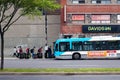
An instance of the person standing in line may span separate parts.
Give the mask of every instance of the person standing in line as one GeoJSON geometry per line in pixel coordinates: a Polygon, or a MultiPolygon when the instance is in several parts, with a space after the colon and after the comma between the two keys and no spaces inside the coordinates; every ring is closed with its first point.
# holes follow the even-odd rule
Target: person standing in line
{"type": "Polygon", "coordinates": [[[32,57],[33,58],[34,58],[35,50],[35,46],[29,51],[31,51],[32,57]]]}
{"type": "Polygon", "coordinates": [[[30,48],[26,48],[26,51],[25,58],[29,58],[30,56],[30,48]]]}
{"type": "Polygon", "coordinates": [[[23,50],[21,46],[20,45],[19,52],[21,55],[23,52],[23,50]]]}
{"type": "Polygon", "coordinates": [[[43,54],[42,56],[43,53],[42,52],[43,47],[40,47],[38,50],[37,54],[38,58],[42,58],[43,54]]]}
{"type": "Polygon", "coordinates": [[[12,56],[14,57],[17,56],[17,49],[18,48],[14,47],[14,51],[12,56]]]}
{"type": "Polygon", "coordinates": [[[29,48],[26,48],[26,53],[29,54],[29,48]]]}
{"type": "Polygon", "coordinates": [[[49,46],[48,49],[48,57],[51,58],[52,58],[52,53],[51,46],[49,46]]]}
{"type": "Polygon", "coordinates": [[[19,53],[19,57],[20,59],[24,57],[23,52],[23,50],[21,46],[19,46],[19,50],[18,51],[19,53]]]}
{"type": "Polygon", "coordinates": [[[46,43],[45,48],[45,58],[48,58],[48,45],[46,43]]]}

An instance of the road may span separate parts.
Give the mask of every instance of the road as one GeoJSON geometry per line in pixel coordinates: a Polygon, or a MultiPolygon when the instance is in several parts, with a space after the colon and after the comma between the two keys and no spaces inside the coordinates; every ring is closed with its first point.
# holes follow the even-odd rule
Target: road
{"type": "Polygon", "coordinates": [[[120,60],[62,60],[46,59],[5,59],[4,67],[7,68],[120,68],[120,60]]]}
{"type": "Polygon", "coordinates": [[[120,75],[0,75],[0,80],[120,80],[120,75]]]}

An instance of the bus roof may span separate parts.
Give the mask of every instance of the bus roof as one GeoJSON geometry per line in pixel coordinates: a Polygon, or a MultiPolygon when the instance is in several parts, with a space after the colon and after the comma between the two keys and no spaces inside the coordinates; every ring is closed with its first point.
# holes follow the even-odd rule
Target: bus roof
{"type": "Polygon", "coordinates": [[[92,38],[70,38],[64,39],[66,38],[62,39],[59,39],[55,42],[63,42],[76,41],[88,41],[92,38]]]}
{"type": "Polygon", "coordinates": [[[114,37],[110,36],[112,37],[108,36],[110,37],[104,36],[100,36],[96,37],[92,37],[88,38],[89,37],[83,38],[74,38],[60,39],[56,40],[56,43],[61,42],[65,42],[78,41],[83,41],[81,42],[88,41],[111,41],[120,40],[120,37],[114,37]]]}

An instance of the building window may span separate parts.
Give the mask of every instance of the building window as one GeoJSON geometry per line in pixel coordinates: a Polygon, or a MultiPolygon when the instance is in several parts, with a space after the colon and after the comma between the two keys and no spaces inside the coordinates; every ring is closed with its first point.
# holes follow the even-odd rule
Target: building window
{"type": "Polygon", "coordinates": [[[92,0],[92,3],[95,4],[110,4],[111,2],[111,0],[92,0]]]}
{"type": "Polygon", "coordinates": [[[120,4],[120,0],[117,0],[117,3],[120,4]]]}
{"type": "Polygon", "coordinates": [[[117,15],[117,23],[120,23],[120,15],[117,15]]]}
{"type": "Polygon", "coordinates": [[[92,0],[92,3],[96,4],[97,3],[101,3],[101,0],[92,0]]]}
{"type": "Polygon", "coordinates": [[[91,23],[97,24],[104,23],[110,23],[110,15],[91,15],[91,23]]]}
{"type": "Polygon", "coordinates": [[[84,4],[85,2],[85,0],[72,0],[72,3],[75,4],[84,4]]]}
{"type": "Polygon", "coordinates": [[[72,14],[72,23],[75,24],[79,24],[84,23],[85,19],[85,18],[84,14],[72,14]]]}

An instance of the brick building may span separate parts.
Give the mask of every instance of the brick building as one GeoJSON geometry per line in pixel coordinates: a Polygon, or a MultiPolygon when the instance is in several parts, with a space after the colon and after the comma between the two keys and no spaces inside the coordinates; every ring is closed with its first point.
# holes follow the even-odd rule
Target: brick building
{"type": "Polygon", "coordinates": [[[98,36],[109,35],[116,36],[120,36],[120,0],[61,0],[61,5],[63,6],[61,10],[61,29],[60,31],[61,37],[67,38],[65,37],[83,37],[98,36]]]}

